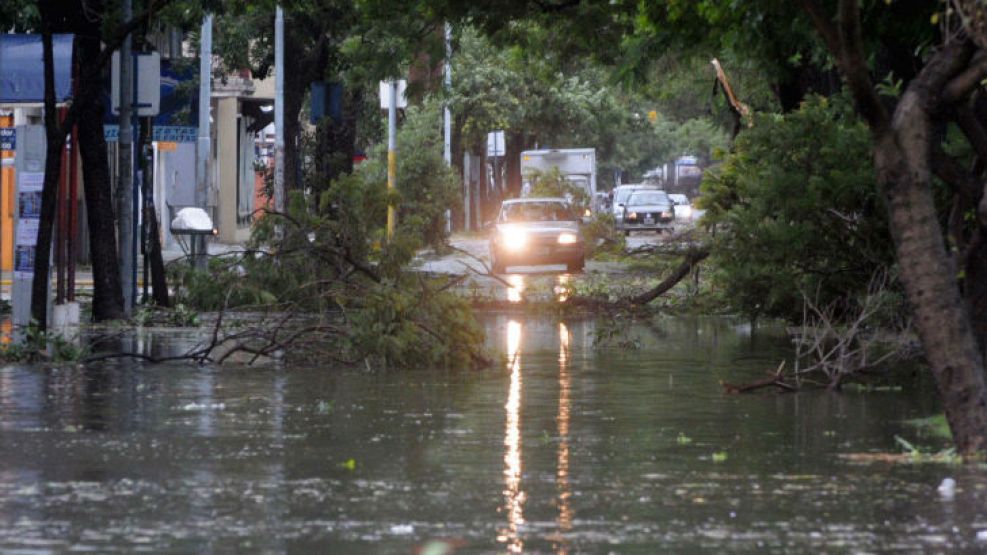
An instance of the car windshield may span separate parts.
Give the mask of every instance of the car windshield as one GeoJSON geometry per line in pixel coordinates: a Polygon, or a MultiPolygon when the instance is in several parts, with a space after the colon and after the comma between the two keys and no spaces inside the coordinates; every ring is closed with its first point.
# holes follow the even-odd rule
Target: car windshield
{"type": "Polygon", "coordinates": [[[566,205],[560,202],[523,202],[519,203],[504,204],[501,216],[503,222],[555,221],[570,221],[575,220],[571,212],[566,205]]]}
{"type": "Polygon", "coordinates": [[[645,205],[668,204],[670,203],[668,196],[666,193],[659,191],[650,191],[648,192],[637,192],[629,197],[627,204],[630,205],[645,205]]]}
{"type": "Polygon", "coordinates": [[[624,204],[627,200],[630,195],[635,192],[641,189],[629,188],[624,188],[622,189],[617,189],[614,198],[614,203],[619,204],[624,204]]]}

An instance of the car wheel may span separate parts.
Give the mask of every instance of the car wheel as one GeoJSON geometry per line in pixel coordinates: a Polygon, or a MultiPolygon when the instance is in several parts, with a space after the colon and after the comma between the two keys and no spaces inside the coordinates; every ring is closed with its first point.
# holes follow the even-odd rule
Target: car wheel
{"type": "Polygon", "coordinates": [[[567,263],[567,271],[570,273],[574,273],[583,272],[585,265],[585,257],[581,257],[576,261],[567,263]]]}

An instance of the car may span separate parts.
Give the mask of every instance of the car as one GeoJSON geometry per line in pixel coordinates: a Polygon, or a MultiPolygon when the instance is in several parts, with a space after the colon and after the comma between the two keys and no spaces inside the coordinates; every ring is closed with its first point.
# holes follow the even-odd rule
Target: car
{"type": "Polygon", "coordinates": [[[658,190],[654,185],[642,184],[626,184],[615,187],[612,192],[613,195],[611,207],[617,229],[621,229],[623,214],[623,207],[632,192],[645,189],[658,190]]]}
{"type": "Polygon", "coordinates": [[[686,220],[690,220],[692,216],[692,209],[691,204],[688,198],[685,194],[676,194],[670,193],[668,195],[674,206],[674,213],[675,219],[686,220]]]}
{"type": "Polygon", "coordinates": [[[658,232],[665,230],[669,231],[673,228],[674,214],[674,205],[666,192],[662,190],[640,190],[634,192],[628,197],[623,209],[623,215],[621,228],[627,235],[636,230],[654,230],[658,232]]]}
{"type": "Polygon", "coordinates": [[[585,247],[580,225],[582,221],[580,213],[565,198],[543,197],[504,200],[499,214],[493,225],[489,246],[493,273],[504,273],[508,266],[527,265],[565,264],[569,272],[581,272],[585,265],[585,247]]]}

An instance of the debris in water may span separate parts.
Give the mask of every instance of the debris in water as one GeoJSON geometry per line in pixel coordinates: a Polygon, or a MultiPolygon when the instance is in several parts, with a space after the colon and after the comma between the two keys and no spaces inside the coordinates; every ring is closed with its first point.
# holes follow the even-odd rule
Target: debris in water
{"type": "Polygon", "coordinates": [[[181,407],[182,410],[189,411],[212,410],[225,410],[225,403],[199,403],[191,402],[181,407]]]}
{"type": "Polygon", "coordinates": [[[953,499],[955,493],[955,489],[956,483],[954,479],[950,477],[946,477],[948,478],[943,479],[941,483],[937,488],[940,495],[943,499],[949,500],[953,499]]]}

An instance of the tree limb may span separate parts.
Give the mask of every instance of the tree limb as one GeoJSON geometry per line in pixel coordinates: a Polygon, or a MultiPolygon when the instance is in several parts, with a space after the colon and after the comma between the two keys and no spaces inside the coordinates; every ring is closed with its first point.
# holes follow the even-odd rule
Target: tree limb
{"type": "Polygon", "coordinates": [[[890,124],[890,118],[875,90],[868,69],[861,36],[859,6],[857,0],[840,0],[838,12],[838,28],[841,49],[837,52],[839,64],[842,69],[848,85],[856,101],[862,116],[867,120],[875,134],[880,134],[887,130],[890,124]]]}
{"type": "Polygon", "coordinates": [[[944,152],[941,146],[935,146],[932,150],[932,168],[936,176],[954,188],[956,193],[961,195],[971,204],[977,204],[983,192],[979,183],[962,166],[959,162],[944,152]]]}
{"type": "Polygon", "coordinates": [[[690,273],[694,266],[709,256],[709,249],[704,249],[691,252],[677,269],[657,286],[650,290],[629,299],[628,302],[637,305],[647,304],[669,290],[690,273]]]}
{"type": "Polygon", "coordinates": [[[958,75],[952,78],[947,84],[942,96],[942,101],[946,103],[951,103],[960,101],[981,85],[981,82],[987,73],[987,52],[980,50],[966,69],[958,75]]]}
{"type": "Polygon", "coordinates": [[[987,129],[984,128],[970,106],[965,103],[956,106],[955,115],[955,120],[962,131],[981,160],[987,162],[987,129]]]}

